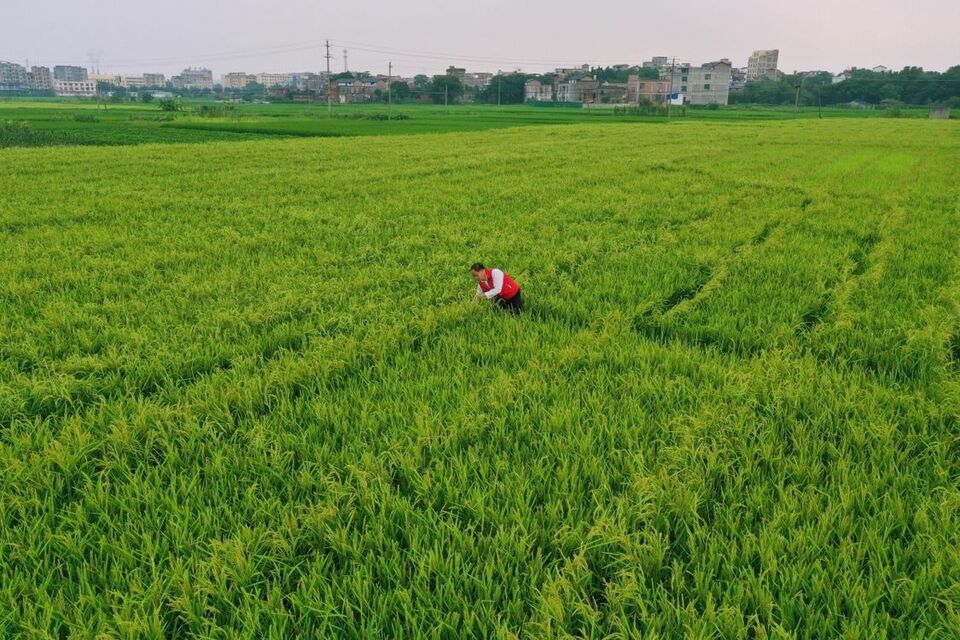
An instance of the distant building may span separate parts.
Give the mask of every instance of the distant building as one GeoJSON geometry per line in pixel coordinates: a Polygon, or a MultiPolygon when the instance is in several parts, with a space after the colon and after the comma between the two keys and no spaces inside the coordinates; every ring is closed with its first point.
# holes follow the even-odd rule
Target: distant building
{"type": "Polygon", "coordinates": [[[479,73],[468,73],[461,79],[465,87],[476,90],[488,86],[493,78],[493,73],[481,72],[479,73]]]}
{"type": "Polygon", "coordinates": [[[601,103],[623,103],[627,102],[628,92],[628,83],[623,83],[603,82],[599,87],[598,98],[601,103]]]}
{"type": "Polygon", "coordinates": [[[446,75],[453,76],[463,81],[466,75],[466,68],[459,68],[452,65],[446,69],[446,75]]]}
{"type": "Polygon", "coordinates": [[[101,83],[117,86],[121,86],[121,78],[119,75],[99,74],[90,74],[88,80],[96,84],[101,83]]]}
{"type": "Polygon", "coordinates": [[[639,75],[633,74],[628,77],[627,90],[627,102],[634,104],[649,103],[660,104],[665,103],[669,90],[669,80],[654,80],[640,77],[639,75]]]}
{"type": "Polygon", "coordinates": [[[53,90],[53,77],[50,68],[39,66],[32,66],[28,76],[28,80],[30,88],[37,91],[49,91],[53,90]]]}
{"type": "Polygon", "coordinates": [[[290,87],[293,83],[293,76],[289,73],[260,73],[256,75],[256,82],[268,88],[277,86],[284,87],[290,87]]]}
{"type": "Polygon", "coordinates": [[[95,96],[97,93],[97,85],[96,81],[90,80],[74,81],[53,79],[53,88],[57,96],[95,96]]]}
{"type": "Polygon", "coordinates": [[[323,92],[328,83],[326,72],[317,73],[311,72],[292,73],[291,85],[296,89],[300,91],[306,91],[316,93],[323,92]]]}
{"type": "Polygon", "coordinates": [[[242,72],[230,72],[222,76],[221,84],[224,90],[240,90],[244,89],[250,84],[256,82],[256,76],[242,72]]]}
{"type": "Polygon", "coordinates": [[[127,89],[141,88],[147,86],[143,76],[120,76],[120,86],[127,89]]]}
{"type": "Polygon", "coordinates": [[[144,86],[149,87],[165,87],[166,81],[164,74],[154,73],[144,73],[143,76],[144,86]]]}
{"type": "Polygon", "coordinates": [[[13,91],[19,91],[29,88],[28,75],[26,68],[21,65],[15,63],[0,61],[0,90],[13,91]]]}
{"type": "Polygon", "coordinates": [[[778,64],[779,50],[775,49],[771,50],[758,50],[753,52],[748,61],[746,77],[747,82],[757,81],[763,79],[776,80],[778,77],[778,64]]]}
{"type": "Polygon", "coordinates": [[[86,68],[67,65],[56,65],[53,70],[53,80],[59,80],[77,82],[88,81],[88,73],[86,68]]]}
{"type": "Polygon", "coordinates": [[[851,74],[849,70],[845,70],[845,71],[839,74],[833,75],[831,79],[831,84],[837,84],[846,80],[850,78],[851,74]]]}
{"type": "Polygon", "coordinates": [[[651,68],[659,70],[665,69],[669,64],[669,59],[665,56],[654,56],[650,61],[646,61],[642,63],[642,68],[651,68]]]}
{"type": "Polygon", "coordinates": [[[341,103],[351,103],[362,102],[367,99],[366,88],[363,80],[356,78],[340,78],[331,83],[330,90],[334,101],[341,103]]]}
{"type": "Polygon", "coordinates": [[[740,68],[733,67],[731,70],[731,78],[730,91],[741,91],[745,88],[747,69],[746,67],[738,67],[740,68]]]}
{"type": "Polygon", "coordinates": [[[584,64],[579,67],[565,68],[559,68],[555,69],[555,73],[562,81],[569,77],[586,74],[590,71],[590,64],[584,64]]]}
{"type": "Polygon", "coordinates": [[[885,73],[890,71],[888,67],[881,65],[879,65],[874,67],[870,70],[876,73],[885,73]]]}
{"type": "Polygon", "coordinates": [[[664,72],[665,79],[669,81],[672,92],[683,94],[685,102],[692,105],[728,104],[731,79],[731,66],[727,61],[706,63],[698,67],[685,63],[672,68],[672,78],[670,68],[664,72]]]}
{"type": "Polygon", "coordinates": [[[557,79],[555,87],[555,99],[559,102],[570,102],[593,103],[599,101],[599,83],[593,77],[587,76],[561,80],[557,79]]]}
{"type": "Polygon", "coordinates": [[[546,83],[532,78],[525,83],[525,102],[543,102],[554,100],[553,92],[554,88],[552,83],[546,83]]]}
{"type": "Polygon", "coordinates": [[[189,68],[182,71],[179,77],[183,89],[213,89],[213,82],[212,71],[205,68],[189,68]]]}

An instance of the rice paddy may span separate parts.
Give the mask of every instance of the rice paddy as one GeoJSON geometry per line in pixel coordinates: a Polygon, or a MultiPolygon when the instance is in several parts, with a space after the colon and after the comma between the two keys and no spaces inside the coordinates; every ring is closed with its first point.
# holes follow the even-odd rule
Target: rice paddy
{"type": "Polygon", "coordinates": [[[960,130],[953,121],[801,120],[791,121],[574,124],[415,135],[0,150],[0,578],[0,635],[31,637],[502,637],[944,638],[960,636],[960,130]],[[479,260],[508,271],[522,286],[527,309],[518,319],[473,303],[469,264],[479,260]]]}

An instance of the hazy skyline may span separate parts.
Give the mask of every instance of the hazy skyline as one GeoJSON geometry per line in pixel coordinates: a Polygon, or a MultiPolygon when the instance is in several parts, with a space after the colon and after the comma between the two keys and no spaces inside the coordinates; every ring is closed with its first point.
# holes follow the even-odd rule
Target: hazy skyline
{"type": "Polygon", "coordinates": [[[176,0],[161,3],[113,0],[90,2],[6,0],[0,32],[0,59],[30,64],[77,64],[89,67],[98,58],[101,73],[179,72],[186,66],[209,66],[217,77],[226,72],[316,71],[325,68],[321,41],[331,39],[332,71],[343,71],[343,48],[349,49],[349,69],[384,73],[391,59],[395,75],[434,74],[453,64],[474,71],[521,70],[538,73],[561,65],[637,63],[656,55],[677,56],[680,60],[699,63],[726,57],[737,66],[746,66],[747,58],[754,49],[779,48],[781,71],[886,66],[894,70],[910,65],[941,71],[960,62],[960,2],[943,0],[826,2],[776,5],[755,0],[733,0],[720,4],[686,1],[658,4],[615,0],[597,5],[558,1],[452,3],[435,0],[401,3],[382,1],[317,3],[304,0],[284,0],[269,6],[260,1],[238,0],[228,3],[176,0]]]}

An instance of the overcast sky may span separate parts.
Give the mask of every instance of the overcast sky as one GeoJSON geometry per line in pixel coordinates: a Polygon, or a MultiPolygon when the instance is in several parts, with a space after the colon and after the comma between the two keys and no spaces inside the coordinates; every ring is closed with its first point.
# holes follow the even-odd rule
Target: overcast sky
{"type": "Polygon", "coordinates": [[[0,60],[46,65],[77,64],[89,67],[95,57],[102,73],[178,72],[187,65],[211,67],[216,78],[228,71],[310,71],[324,69],[322,40],[331,39],[332,71],[343,71],[343,48],[348,49],[349,69],[384,73],[392,59],[395,74],[438,73],[452,63],[472,71],[522,70],[532,72],[585,63],[596,65],[640,62],[655,55],[677,56],[682,61],[699,63],[727,57],[737,66],[744,66],[752,49],[779,48],[781,71],[883,66],[898,69],[910,64],[941,71],[960,62],[960,0],[809,0],[805,2],[773,2],[766,0],[693,1],[603,0],[591,3],[562,0],[419,0],[406,2],[393,0],[149,0],[0,0],[0,60]]]}

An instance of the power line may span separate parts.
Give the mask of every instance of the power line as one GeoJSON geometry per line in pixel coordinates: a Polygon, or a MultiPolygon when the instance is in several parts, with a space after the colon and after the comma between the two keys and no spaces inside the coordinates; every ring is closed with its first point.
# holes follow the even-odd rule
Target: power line
{"type": "MultiPolygon", "coordinates": [[[[325,47],[325,42],[320,40],[310,40],[285,44],[227,51],[137,59],[125,59],[100,62],[103,66],[120,67],[182,63],[189,63],[195,61],[226,61],[253,57],[293,53],[325,47]]],[[[346,46],[369,53],[376,53],[406,58],[449,61],[453,60],[483,64],[502,64],[538,66],[542,65],[567,66],[578,66],[578,62],[570,60],[527,59],[425,51],[337,40],[331,42],[336,46],[346,46]]]]}
{"type": "Polygon", "coordinates": [[[511,64],[546,65],[578,65],[577,61],[567,60],[526,59],[439,52],[431,52],[419,50],[392,47],[352,41],[337,41],[342,45],[349,45],[354,49],[377,53],[393,54],[418,58],[467,61],[468,62],[477,62],[511,64]]]}
{"type": "Polygon", "coordinates": [[[119,60],[102,63],[112,66],[128,66],[150,64],[160,64],[182,62],[190,62],[198,59],[209,60],[215,60],[250,57],[258,55],[271,55],[277,53],[299,52],[322,47],[324,42],[311,40],[272,46],[213,53],[182,55],[154,58],[119,60]]]}

